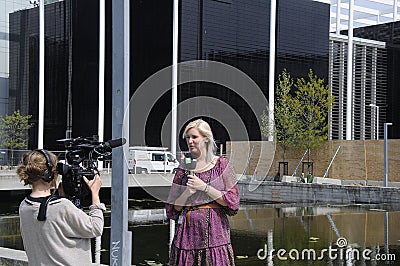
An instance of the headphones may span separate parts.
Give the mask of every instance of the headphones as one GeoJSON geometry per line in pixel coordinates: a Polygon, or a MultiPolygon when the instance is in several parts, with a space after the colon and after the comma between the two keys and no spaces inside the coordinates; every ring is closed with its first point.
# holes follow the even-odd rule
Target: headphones
{"type": "Polygon", "coordinates": [[[51,160],[49,155],[46,150],[42,149],[37,149],[34,151],[37,151],[44,155],[45,159],[46,159],[46,163],[47,169],[43,172],[43,176],[42,179],[47,182],[50,183],[54,178],[54,174],[52,168],[53,170],[53,164],[51,160]]]}

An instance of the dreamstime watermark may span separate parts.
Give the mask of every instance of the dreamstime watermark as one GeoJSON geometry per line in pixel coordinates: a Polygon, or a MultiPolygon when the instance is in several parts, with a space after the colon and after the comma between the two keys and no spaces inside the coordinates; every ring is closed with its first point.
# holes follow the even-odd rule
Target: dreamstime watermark
{"type": "Polygon", "coordinates": [[[352,248],[348,243],[346,239],[341,237],[337,239],[336,244],[337,248],[334,248],[330,245],[329,248],[318,251],[314,249],[304,249],[300,250],[296,249],[290,249],[289,251],[285,249],[279,249],[269,248],[267,244],[264,245],[264,248],[258,250],[257,255],[258,259],[263,260],[267,259],[271,259],[275,257],[280,260],[323,260],[327,258],[331,260],[340,260],[351,261],[355,260],[376,261],[396,261],[396,255],[389,253],[380,253],[367,248],[360,250],[356,248],[352,248]]]}

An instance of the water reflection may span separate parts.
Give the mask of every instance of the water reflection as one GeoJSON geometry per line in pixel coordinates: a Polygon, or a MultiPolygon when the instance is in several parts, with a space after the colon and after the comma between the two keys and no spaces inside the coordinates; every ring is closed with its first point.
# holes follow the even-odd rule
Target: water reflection
{"type": "MultiPolygon", "coordinates": [[[[340,206],[294,206],[272,205],[242,205],[242,208],[236,216],[230,218],[231,226],[232,243],[235,251],[237,265],[388,265],[400,265],[400,213],[396,206],[372,206],[362,205],[340,206]],[[389,261],[368,260],[361,255],[366,249],[370,258],[375,258],[377,254],[393,254],[389,261]],[[315,260],[310,253],[307,260],[301,260],[303,250],[315,251],[315,260]],[[346,251],[357,255],[356,249],[360,254],[356,260],[351,258],[346,260],[346,251]],[[328,251],[321,253],[324,249],[329,250],[336,250],[336,258],[328,257],[328,251]],[[337,240],[341,238],[349,244],[339,248],[337,240]],[[279,249],[286,250],[285,256],[278,256],[277,252],[279,249]],[[289,254],[291,250],[298,250],[299,259],[294,258],[298,255],[295,251],[289,254]],[[271,252],[273,247],[276,251],[271,252]]],[[[132,254],[133,264],[140,265],[166,265],[168,258],[168,250],[169,226],[161,221],[159,224],[128,226],[133,233],[132,254]]],[[[8,213],[9,214],[0,216],[0,246],[18,249],[23,249],[22,242],[19,232],[19,220],[17,215],[8,213]]],[[[105,230],[102,239],[102,252],[101,259],[104,264],[109,264],[109,217],[107,217],[105,230]]]]}
{"type": "Polygon", "coordinates": [[[0,246],[22,250],[23,246],[22,239],[20,235],[19,222],[19,217],[16,215],[9,215],[5,216],[0,216],[0,246]]]}
{"type": "Polygon", "coordinates": [[[368,206],[321,206],[317,207],[292,207],[243,209],[238,216],[232,219],[232,227],[233,241],[240,239],[235,246],[236,254],[245,258],[237,261],[237,265],[301,265],[305,264],[322,265],[382,265],[387,264],[398,265],[400,260],[399,248],[400,230],[398,230],[400,219],[400,212],[393,210],[387,213],[379,209],[372,209],[368,206]],[[387,262],[371,260],[378,254],[393,254],[387,262]],[[340,238],[348,243],[341,250],[338,246],[336,241],[340,238]],[[358,256],[353,256],[359,260],[346,259],[346,251],[358,256]],[[268,256],[264,257],[273,247],[275,251],[272,259],[268,256]],[[277,253],[279,249],[287,252],[280,259],[277,253]],[[307,256],[309,251],[316,251],[315,258],[307,256]],[[366,251],[371,259],[363,258],[362,251],[366,251]],[[302,260],[302,251],[306,252],[304,258],[313,258],[306,260],[302,260]],[[333,250],[331,257],[327,255],[328,250],[333,250]],[[259,249],[267,249],[262,252],[257,255],[259,249]],[[292,259],[288,251],[293,251],[292,259]],[[299,251],[299,260],[295,257],[299,251]],[[326,248],[325,254],[321,252],[326,248]],[[384,222],[387,216],[387,224],[384,222]],[[251,262],[255,264],[247,264],[251,262]]]}

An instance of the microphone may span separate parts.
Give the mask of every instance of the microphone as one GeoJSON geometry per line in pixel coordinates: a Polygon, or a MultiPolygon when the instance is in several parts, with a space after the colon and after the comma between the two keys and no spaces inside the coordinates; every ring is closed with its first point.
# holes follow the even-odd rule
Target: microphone
{"type": "Polygon", "coordinates": [[[190,152],[191,153],[185,153],[184,163],[185,165],[186,170],[190,171],[189,172],[189,175],[194,175],[194,171],[193,171],[196,167],[197,159],[194,154],[190,152]]]}
{"type": "Polygon", "coordinates": [[[125,144],[126,143],[126,139],[124,138],[118,138],[120,139],[116,139],[110,140],[105,142],[104,144],[106,147],[113,148],[121,146],[125,144]]]}
{"type": "Polygon", "coordinates": [[[114,148],[124,145],[126,143],[126,139],[124,138],[119,138],[117,139],[109,140],[103,143],[101,143],[94,148],[102,152],[110,151],[113,147],[114,148]]]}

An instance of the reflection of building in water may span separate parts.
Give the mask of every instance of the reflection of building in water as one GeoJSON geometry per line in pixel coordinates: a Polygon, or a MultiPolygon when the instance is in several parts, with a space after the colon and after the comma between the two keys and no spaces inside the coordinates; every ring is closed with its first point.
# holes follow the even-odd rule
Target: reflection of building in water
{"type": "MultiPolygon", "coordinates": [[[[230,218],[231,228],[234,233],[239,235],[251,233],[260,237],[266,237],[269,230],[274,230],[274,244],[275,248],[286,248],[292,244],[301,245],[306,245],[312,239],[317,238],[318,245],[325,249],[324,243],[335,243],[339,235],[347,239],[348,242],[355,247],[364,247],[383,246],[385,243],[385,227],[384,218],[385,212],[380,210],[372,211],[363,209],[334,207],[330,213],[328,207],[291,207],[289,208],[276,208],[240,209],[237,215],[230,218]],[[329,222],[328,213],[332,219],[333,223],[329,222]]],[[[389,212],[387,229],[388,233],[388,244],[398,246],[400,237],[400,212],[389,212]]]]}

